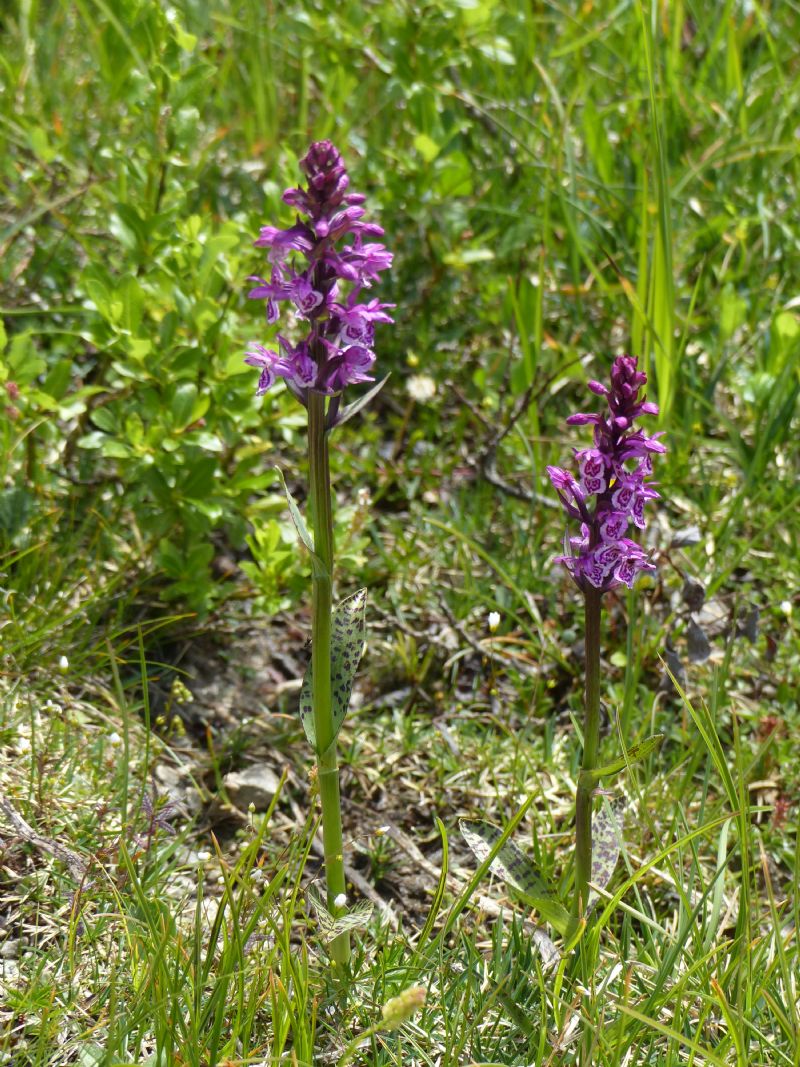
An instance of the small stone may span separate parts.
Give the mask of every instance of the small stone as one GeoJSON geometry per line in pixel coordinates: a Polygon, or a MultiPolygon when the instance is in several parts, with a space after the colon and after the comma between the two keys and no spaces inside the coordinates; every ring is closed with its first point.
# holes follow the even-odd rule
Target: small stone
{"type": "Polygon", "coordinates": [[[0,958],[5,959],[15,959],[19,957],[19,948],[20,944],[18,940],[4,940],[0,946],[0,958]]]}
{"type": "Polygon", "coordinates": [[[690,547],[699,544],[702,539],[701,531],[697,525],[691,525],[676,533],[672,536],[671,547],[678,548],[690,547]]]}
{"type": "Polygon", "coordinates": [[[223,783],[232,803],[241,810],[247,810],[252,804],[255,811],[264,811],[269,807],[279,787],[279,779],[272,769],[262,764],[256,764],[239,771],[231,772],[225,776],[223,783]]]}

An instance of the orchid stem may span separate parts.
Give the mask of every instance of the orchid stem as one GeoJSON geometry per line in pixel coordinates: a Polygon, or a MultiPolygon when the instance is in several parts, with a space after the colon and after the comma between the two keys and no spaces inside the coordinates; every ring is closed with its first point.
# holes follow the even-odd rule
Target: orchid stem
{"type": "Polygon", "coordinates": [[[585,703],[583,732],[584,736],[582,768],[576,795],[576,830],[574,915],[579,918],[584,917],[588,907],[589,885],[592,875],[592,804],[594,788],[589,773],[597,767],[600,727],[600,641],[602,602],[602,593],[599,589],[592,588],[585,590],[585,703]]]}
{"type": "MultiPolygon", "coordinates": [[[[312,621],[312,701],[317,747],[316,760],[321,807],[328,910],[335,916],[342,910],[333,902],[346,892],[338,760],[332,705],[331,678],[331,636],[333,549],[333,526],[328,445],[325,424],[325,396],[310,390],[308,405],[308,437],[312,515],[316,561],[313,568],[312,621]]],[[[350,935],[346,931],[331,942],[330,951],[334,964],[346,964],[350,958],[350,935]]]]}

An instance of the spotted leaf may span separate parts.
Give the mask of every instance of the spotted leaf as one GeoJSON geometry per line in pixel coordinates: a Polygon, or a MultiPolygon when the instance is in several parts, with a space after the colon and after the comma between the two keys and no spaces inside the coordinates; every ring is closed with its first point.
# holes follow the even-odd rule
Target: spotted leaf
{"type": "MultiPolygon", "coordinates": [[[[362,589],[338,604],[332,615],[331,642],[331,669],[332,709],[334,729],[333,740],[337,736],[348,709],[354,680],[363,649],[365,638],[365,620],[367,589],[362,589]]],[[[309,661],[300,694],[300,716],[310,746],[316,751],[316,734],[312,702],[313,684],[312,665],[309,661]]]]}
{"type": "Polygon", "coordinates": [[[358,902],[342,916],[334,917],[327,908],[319,895],[314,890],[309,890],[309,898],[314,908],[321,938],[328,943],[343,933],[353,930],[366,928],[371,918],[374,910],[373,904],[367,900],[358,902]]]}
{"type": "Polygon", "coordinates": [[[482,863],[491,855],[490,869],[505,882],[515,888],[522,896],[526,903],[533,908],[563,936],[571,928],[572,920],[567,911],[537,873],[531,861],[509,840],[498,846],[503,831],[487,822],[461,820],[460,825],[461,832],[478,861],[482,863]]]}
{"type": "MultiPolygon", "coordinates": [[[[621,797],[611,805],[604,805],[602,809],[592,817],[592,870],[591,883],[604,890],[612,878],[619,858],[621,847],[624,808],[626,801],[621,797]]],[[[600,895],[594,890],[590,890],[588,901],[589,910],[597,901],[600,895]]]]}

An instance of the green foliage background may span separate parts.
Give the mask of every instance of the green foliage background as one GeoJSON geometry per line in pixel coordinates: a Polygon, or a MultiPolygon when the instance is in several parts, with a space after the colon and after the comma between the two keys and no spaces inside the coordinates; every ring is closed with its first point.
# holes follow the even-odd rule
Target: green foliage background
{"type": "MultiPolygon", "coordinates": [[[[525,421],[534,437],[533,482],[541,484],[541,431],[554,429],[552,397],[582,373],[577,361],[596,352],[597,372],[620,346],[638,350],[654,370],[666,428],[681,436],[728,435],[749,489],[788,436],[798,388],[794,366],[800,332],[795,311],[797,150],[791,6],[777,8],[700,5],[587,4],[573,17],[547,3],[209,5],[81,2],[24,3],[6,13],[2,74],[3,232],[3,377],[20,386],[19,419],[5,422],[5,524],[13,536],[27,515],[43,533],[53,521],[84,522],[113,538],[123,522],[148,573],[162,573],[165,595],[204,612],[228,591],[211,577],[212,534],[242,549],[249,525],[269,521],[272,453],[285,446],[296,460],[300,417],[274,396],[257,405],[240,355],[247,340],[264,334],[256,307],[245,302],[246,274],[264,269],[250,242],[262,222],[289,218],[279,193],[297,178],[296,160],[312,138],[334,138],[385,227],[398,264],[381,295],[398,302],[397,329],[381,337],[381,366],[396,371],[391,389],[400,397],[406,360],[489,407],[504,380],[514,392],[542,383],[525,421]]],[[[443,439],[445,457],[455,453],[465,427],[457,412],[443,439]]],[[[672,468],[690,475],[688,449],[672,468]]]]}

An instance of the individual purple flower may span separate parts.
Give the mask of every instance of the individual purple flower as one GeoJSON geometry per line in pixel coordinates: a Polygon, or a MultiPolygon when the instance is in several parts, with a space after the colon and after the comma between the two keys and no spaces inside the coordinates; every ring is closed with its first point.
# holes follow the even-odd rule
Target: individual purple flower
{"type": "Polygon", "coordinates": [[[351,346],[342,350],[328,362],[327,375],[324,391],[332,395],[340,392],[349,384],[357,384],[368,381],[373,381],[374,377],[367,373],[372,367],[375,361],[375,354],[369,349],[359,346],[351,346]]]}
{"type": "Polygon", "coordinates": [[[601,494],[607,487],[607,460],[603,453],[596,447],[575,452],[581,476],[581,485],[585,494],[590,495],[601,494]]]}
{"type": "Polygon", "coordinates": [[[604,543],[616,542],[623,536],[627,529],[629,521],[627,513],[616,511],[609,511],[599,517],[599,529],[601,538],[604,543]]]}
{"type": "Polygon", "coordinates": [[[250,276],[248,280],[260,283],[248,292],[248,297],[252,299],[266,299],[267,322],[271,325],[278,321],[280,313],[278,302],[291,299],[292,295],[292,288],[290,284],[282,280],[280,269],[274,269],[272,276],[272,280],[268,282],[259,276],[250,276]]]}
{"type": "MultiPolygon", "coordinates": [[[[339,153],[329,141],[314,142],[299,165],[307,179],[306,187],[286,189],[282,199],[305,217],[286,229],[264,225],[254,245],[268,249],[268,259],[272,266],[269,280],[255,274],[248,280],[257,283],[248,293],[249,298],[266,300],[267,323],[274,324],[280,319],[280,304],[289,301],[297,317],[309,323],[307,336],[295,347],[279,336],[280,354],[256,343],[249,349],[244,361],[260,370],[257,392],[262,395],[280,376],[307,407],[309,390],[336,398],[347,386],[373,380],[375,323],[392,323],[388,310],[394,306],[374,299],[359,303],[359,291],[370,287],[392,263],[392,256],[383,245],[370,239],[383,235],[382,227],[364,220],[364,195],[348,192],[349,179],[339,153]],[[344,297],[341,292],[342,286],[352,288],[344,297]],[[349,234],[351,242],[339,245],[349,234]]],[[[330,413],[331,423],[337,418],[338,400],[330,413]]]]}
{"type": "Polygon", "coordinates": [[[314,288],[308,278],[303,274],[295,276],[290,286],[291,297],[299,313],[305,317],[309,317],[312,313],[323,301],[323,295],[314,288]]]}
{"type": "Polygon", "coordinates": [[[552,483],[558,494],[563,506],[569,515],[574,518],[581,518],[586,514],[585,497],[584,491],[572,473],[561,468],[553,466],[547,466],[547,471],[552,483]]]}
{"type": "Polygon", "coordinates": [[[314,249],[314,234],[308,227],[298,222],[296,226],[283,230],[270,226],[262,227],[259,238],[254,242],[255,247],[268,247],[272,250],[269,255],[270,261],[274,263],[283,262],[292,251],[308,254],[314,249]]]}
{"type": "Polygon", "coordinates": [[[369,287],[372,280],[377,280],[380,272],[390,268],[392,260],[392,254],[388,252],[382,244],[373,242],[364,244],[359,233],[354,244],[344,246],[342,258],[350,269],[356,272],[359,285],[369,287]]]}
{"type": "Polygon", "coordinates": [[[277,377],[290,377],[293,373],[291,362],[282,358],[275,352],[258,343],[253,343],[245,356],[245,363],[260,370],[260,374],[257,387],[257,395],[263,395],[274,383],[277,377]]]}
{"type": "Polygon", "coordinates": [[[574,451],[579,477],[561,468],[548,466],[547,472],[568,517],[581,520],[581,536],[569,539],[564,555],[557,557],[581,589],[593,588],[605,591],[621,584],[631,587],[639,573],[656,569],[641,546],[626,535],[630,524],[643,530],[645,526],[644,510],[646,501],[658,498],[658,494],[646,480],[652,473],[652,456],[667,451],[658,433],[650,435],[635,427],[635,420],[642,415],[658,414],[658,407],[638,395],[648,379],[638,368],[636,357],[620,356],[613,362],[610,387],[596,381],[589,381],[590,391],[606,400],[607,410],[600,413],[579,413],[567,417],[568,425],[593,425],[594,446],[574,451]]]}
{"type": "Polygon", "coordinates": [[[335,315],[341,328],[340,338],[343,342],[353,344],[360,343],[370,347],[374,339],[374,323],[378,322],[389,323],[393,321],[384,309],[388,306],[374,299],[365,304],[358,304],[349,299],[347,307],[337,304],[332,305],[332,314],[335,315]]]}

